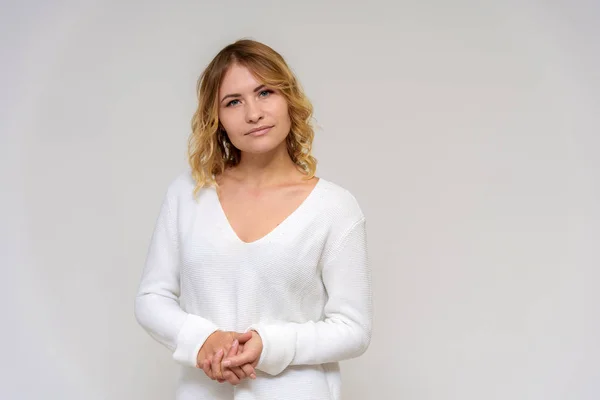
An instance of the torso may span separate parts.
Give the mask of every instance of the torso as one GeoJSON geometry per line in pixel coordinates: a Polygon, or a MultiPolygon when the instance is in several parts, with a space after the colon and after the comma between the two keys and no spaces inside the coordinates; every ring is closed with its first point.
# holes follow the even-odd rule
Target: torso
{"type": "MultiPolygon", "coordinates": [[[[192,195],[195,184],[189,173],[184,173],[173,183],[168,192],[170,209],[173,213],[180,267],[177,276],[180,290],[179,305],[184,312],[206,318],[221,329],[242,332],[255,323],[307,323],[321,320],[329,297],[323,281],[322,269],[327,260],[334,255],[346,232],[364,217],[354,197],[346,190],[325,179],[291,180],[285,185],[254,191],[238,181],[219,180],[220,189],[216,191],[213,187],[201,188],[196,199],[192,195]]],[[[180,383],[181,394],[177,398],[182,400],[195,399],[300,398],[338,400],[341,384],[337,362],[332,364],[291,366],[275,377],[263,374],[256,380],[246,380],[229,392],[216,392],[225,387],[208,379],[200,369],[185,368],[180,383]]]]}
{"type": "Polygon", "coordinates": [[[254,242],[266,236],[285,220],[305,201],[317,184],[318,178],[307,180],[300,176],[285,183],[276,186],[261,188],[253,188],[246,185],[242,182],[228,175],[224,175],[219,178],[219,185],[218,194],[221,207],[231,227],[241,241],[248,243],[254,242]]]}

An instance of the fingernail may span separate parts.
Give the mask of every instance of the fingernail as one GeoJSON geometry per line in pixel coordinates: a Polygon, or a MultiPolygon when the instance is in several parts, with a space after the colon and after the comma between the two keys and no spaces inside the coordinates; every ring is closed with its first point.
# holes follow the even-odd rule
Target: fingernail
{"type": "Polygon", "coordinates": [[[256,375],[253,373],[250,375],[252,379],[256,379],[256,375]]]}
{"type": "Polygon", "coordinates": [[[233,346],[237,346],[239,343],[237,339],[235,341],[234,339],[233,346]]]}
{"type": "Polygon", "coordinates": [[[228,367],[231,365],[231,361],[229,360],[227,360],[223,362],[223,366],[228,367]]]}

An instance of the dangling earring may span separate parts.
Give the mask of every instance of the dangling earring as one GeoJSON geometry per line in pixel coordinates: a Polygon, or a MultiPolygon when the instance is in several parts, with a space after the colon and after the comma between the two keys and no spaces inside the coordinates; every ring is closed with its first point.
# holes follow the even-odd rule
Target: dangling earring
{"type": "Polygon", "coordinates": [[[222,149],[224,153],[224,158],[229,161],[231,153],[230,144],[230,143],[228,139],[226,131],[221,127],[219,127],[217,135],[218,142],[222,149]]]}

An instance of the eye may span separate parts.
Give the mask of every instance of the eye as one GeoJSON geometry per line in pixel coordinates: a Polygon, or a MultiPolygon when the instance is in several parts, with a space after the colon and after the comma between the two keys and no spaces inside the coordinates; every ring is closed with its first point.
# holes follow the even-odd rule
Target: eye
{"type": "Polygon", "coordinates": [[[239,102],[239,100],[235,99],[233,100],[232,100],[226,104],[226,107],[229,107],[236,104],[235,102],[239,102]]]}
{"type": "Polygon", "coordinates": [[[274,92],[271,90],[264,90],[259,93],[259,96],[263,97],[267,97],[268,96],[272,93],[274,92]]]}

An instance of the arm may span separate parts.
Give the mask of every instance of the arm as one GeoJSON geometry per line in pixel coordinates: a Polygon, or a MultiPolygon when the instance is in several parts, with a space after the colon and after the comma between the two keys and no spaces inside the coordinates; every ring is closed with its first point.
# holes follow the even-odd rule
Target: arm
{"type": "Polygon", "coordinates": [[[324,260],[322,278],[328,294],[328,300],[324,309],[324,319],[316,322],[271,324],[255,324],[248,329],[257,331],[264,345],[256,368],[272,375],[277,375],[290,365],[317,364],[340,361],[356,357],[364,353],[370,343],[372,319],[371,280],[367,257],[365,220],[363,218],[348,229],[331,253],[324,260]]]}
{"type": "Polygon", "coordinates": [[[172,351],[175,360],[185,365],[196,367],[197,363],[197,354],[206,340],[217,328],[212,322],[199,316],[186,313],[181,309],[178,299],[180,294],[179,271],[179,262],[176,218],[168,194],[162,204],[159,216],[154,229],[137,295],[135,301],[135,315],[138,322],[152,337],[172,351]]]}

